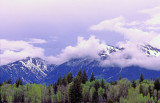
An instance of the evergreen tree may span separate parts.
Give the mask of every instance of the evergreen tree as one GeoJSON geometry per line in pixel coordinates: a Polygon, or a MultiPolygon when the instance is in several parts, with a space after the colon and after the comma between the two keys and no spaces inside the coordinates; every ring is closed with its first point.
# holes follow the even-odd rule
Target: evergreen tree
{"type": "Polygon", "coordinates": [[[148,90],[151,98],[153,95],[153,89],[150,85],[148,88],[148,90]]]}
{"type": "Polygon", "coordinates": [[[105,88],[105,83],[103,79],[101,81],[101,86],[104,90],[105,88]]]}
{"type": "Polygon", "coordinates": [[[82,99],[82,92],[81,79],[80,81],[81,77],[78,75],[77,75],[74,80],[72,85],[70,87],[69,91],[69,95],[70,99],[69,97],[70,103],[80,103],[82,99]]]}
{"type": "Polygon", "coordinates": [[[90,82],[94,81],[95,79],[93,71],[90,78],[90,82]]]}
{"type": "Polygon", "coordinates": [[[2,83],[7,84],[7,81],[6,80],[2,83]]]}
{"type": "Polygon", "coordinates": [[[87,78],[86,70],[84,70],[82,76],[82,83],[85,84],[86,82],[87,80],[88,82],[88,76],[87,78]]]}
{"type": "Polygon", "coordinates": [[[57,88],[57,83],[55,83],[57,82],[53,83],[53,86],[54,94],[58,93],[57,92],[58,86],[57,88]]]}
{"type": "MultiPolygon", "coordinates": [[[[1,93],[0,91],[0,103],[2,103],[2,98],[1,93]]],[[[1,88],[0,90],[1,91],[1,88]]]]}
{"type": "Polygon", "coordinates": [[[92,100],[94,103],[98,103],[98,91],[94,91],[93,95],[92,100]]]}
{"type": "Polygon", "coordinates": [[[141,73],[139,82],[141,83],[144,79],[143,74],[141,73]]]}
{"type": "Polygon", "coordinates": [[[132,82],[132,87],[135,88],[136,88],[136,83],[134,79],[132,82]]]}
{"type": "Polygon", "coordinates": [[[67,74],[67,78],[66,76],[68,84],[72,82],[73,76],[72,77],[72,72],[70,72],[67,74]]]}
{"type": "Polygon", "coordinates": [[[61,75],[58,79],[57,84],[58,85],[62,85],[62,80],[61,75]]]}
{"type": "Polygon", "coordinates": [[[121,80],[122,79],[120,75],[119,80],[121,80]]]}
{"type": "Polygon", "coordinates": [[[20,76],[16,81],[15,84],[16,82],[16,87],[19,87],[19,85],[23,85],[23,83],[21,79],[20,80],[20,76]]]}
{"type": "Polygon", "coordinates": [[[51,96],[52,95],[51,92],[51,88],[49,86],[48,90],[49,89],[48,93],[49,99],[48,97],[48,102],[46,103],[52,103],[51,96]]]}
{"type": "Polygon", "coordinates": [[[154,83],[154,89],[158,90],[156,91],[160,90],[160,83],[158,78],[157,78],[154,83]]]}
{"type": "Polygon", "coordinates": [[[77,76],[79,76],[82,83],[82,70],[80,68],[77,74],[77,76]]]}
{"type": "Polygon", "coordinates": [[[143,86],[140,84],[139,90],[140,94],[143,94],[143,86]]]}
{"type": "Polygon", "coordinates": [[[160,83],[158,78],[157,78],[154,83],[154,89],[158,90],[157,91],[157,102],[158,100],[158,92],[160,89],[160,83]]]}
{"type": "Polygon", "coordinates": [[[12,84],[11,78],[9,78],[7,83],[10,84],[12,84]]]}
{"type": "Polygon", "coordinates": [[[7,103],[7,96],[4,92],[3,98],[2,96],[3,100],[2,103],[7,103]]]}
{"type": "Polygon", "coordinates": [[[65,75],[64,76],[62,80],[62,85],[66,86],[67,85],[67,81],[65,75]]]}
{"type": "Polygon", "coordinates": [[[98,89],[100,86],[99,82],[97,80],[94,85],[94,86],[96,90],[97,92],[98,90],[98,89]]]}

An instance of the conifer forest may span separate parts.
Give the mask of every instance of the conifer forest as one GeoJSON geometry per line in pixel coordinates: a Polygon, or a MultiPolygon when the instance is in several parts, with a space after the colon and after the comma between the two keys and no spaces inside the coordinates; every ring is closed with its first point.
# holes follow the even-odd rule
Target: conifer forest
{"type": "Polygon", "coordinates": [[[18,78],[15,83],[12,83],[11,79],[0,84],[0,103],[159,103],[160,101],[160,83],[159,79],[153,80],[152,79],[148,80],[144,79],[143,74],[141,74],[139,80],[136,80],[130,81],[124,78],[119,77],[119,80],[115,81],[106,82],[105,80],[101,79],[96,80],[94,74],[92,73],[90,78],[86,75],[86,71],[85,70],[83,71],[80,69],[75,77],[72,76],[72,72],[69,72],[67,76],[59,77],[58,80],[49,85],[41,84],[23,84],[22,79],[18,78]]]}

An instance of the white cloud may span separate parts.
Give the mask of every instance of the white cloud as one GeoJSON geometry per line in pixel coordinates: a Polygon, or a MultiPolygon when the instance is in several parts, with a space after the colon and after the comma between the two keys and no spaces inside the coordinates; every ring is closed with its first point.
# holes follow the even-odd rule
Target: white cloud
{"type": "Polygon", "coordinates": [[[98,24],[94,25],[89,28],[92,30],[96,30],[100,31],[103,30],[107,30],[120,33],[120,34],[124,36],[125,39],[134,43],[147,43],[151,44],[156,47],[159,48],[160,48],[160,42],[159,44],[160,36],[159,38],[160,33],[157,31],[160,30],[160,21],[159,23],[160,15],[160,6],[158,7],[157,7],[149,9],[141,10],[140,13],[145,14],[147,14],[149,18],[145,20],[137,21],[139,20],[131,21],[132,22],[127,21],[124,17],[121,16],[113,19],[103,21],[98,24]]]}
{"type": "Polygon", "coordinates": [[[155,26],[156,25],[160,25],[160,20],[159,22],[160,16],[160,6],[156,7],[153,8],[147,9],[146,9],[139,12],[150,15],[150,18],[147,20],[145,22],[146,25],[150,25],[155,26]]]}
{"type": "Polygon", "coordinates": [[[35,46],[26,41],[11,41],[3,39],[0,39],[0,45],[1,43],[0,49],[1,53],[0,54],[1,63],[0,65],[9,64],[7,63],[13,62],[17,60],[23,59],[29,56],[32,57],[39,57],[44,58],[44,49],[39,47],[35,47],[35,46]]]}
{"type": "Polygon", "coordinates": [[[29,43],[33,43],[40,44],[46,43],[46,40],[41,39],[31,38],[29,41],[29,43]]]}
{"type": "Polygon", "coordinates": [[[153,31],[144,31],[142,30],[146,28],[142,26],[146,26],[142,24],[144,23],[140,21],[137,21],[127,22],[124,17],[121,16],[116,18],[109,20],[107,20],[103,21],[96,25],[91,26],[90,29],[93,30],[107,30],[117,32],[124,36],[125,38],[126,39],[133,42],[148,42],[152,39],[158,35],[153,31]]]}
{"type": "Polygon", "coordinates": [[[52,56],[48,57],[48,60],[53,63],[58,64],[60,64],[67,61],[72,58],[84,57],[89,56],[93,58],[99,59],[98,53],[102,50],[104,49],[105,45],[106,44],[100,41],[100,40],[95,38],[95,36],[91,36],[88,40],[86,40],[82,37],[78,37],[77,45],[75,46],[68,46],[64,49],[62,51],[59,55],[55,56],[56,57],[52,56]]]}
{"type": "Polygon", "coordinates": [[[138,66],[149,69],[156,70],[160,70],[160,66],[159,61],[160,61],[160,57],[149,56],[149,58],[141,49],[141,45],[144,45],[142,44],[137,45],[129,41],[127,42],[123,42],[119,43],[120,47],[124,47],[125,49],[123,51],[119,51],[111,54],[109,58],[106,60],[101,62],[102,66],[119,66],[123,68],[125,67],[132,66],[138,66]]]}
{"type": "Polygon", "coordinates": [[[106,30],[114,32],[118,32],[119,34],[123,35],[127,42],[120,42],[116,44],[118,45],[125,48],[125,50],[114,53],[109,57],[111,58],[107,60],[102,63],[104,65],[118,65],[122,67],[124,67],[132,65],[136,65],[150,69],[159,70],[160,64],[159,65],[160,57],[148,57],[141,51],[137,45],[146,44],[150,44],[155,47],[160,48],[160,35],[157,31],[160,27],[160,21],[159,23],[160,13],[160,7],[155,7],[157,8],[142,10],[141,13],[145,13],[148,14],[149,18],[145,20],[141,21],[136,20],[134,21],[128,21],[123,17],[122,16],[112,19],[103,21],[98,24],[91,26],[90,29],[96,31],[101,31],[106,30]],[[128,58],[126,60],[126,57],[130,57],[128,58]]]}

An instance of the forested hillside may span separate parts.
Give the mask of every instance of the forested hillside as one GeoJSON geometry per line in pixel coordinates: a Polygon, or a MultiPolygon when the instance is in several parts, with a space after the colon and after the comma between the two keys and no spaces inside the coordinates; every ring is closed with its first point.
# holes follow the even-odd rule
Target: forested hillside
{"type": "Polygon", "coordinates": [[[138,103],[159,103],[160,101],[160,84],[159,79],[154,80],[150,79],[151,80],[145,80],[142,73],[140,76],[140,79],[135,81],[136,80],[130,81],[128,80],[120,77],[119,80],[115,81],[107,82],[103,79],[95,80],[94,74],[92,73],[91,77],[87,78],[86,71],[79,70],[76,76],[74,77],[73,77],[71,72],[69,72],[67,76],[59,77],[57,81],[47,86],[48,85],[42,84],[29,84],[23,85],[22,81],[19,77],[14,84],[11,80],[9,80],[2,83],[1,82],[0,89],[0,103],[8,102],[11,103],[23,103],[21,102],[28,103],[81,103],[79,102],[86,103],[138,103]]]}

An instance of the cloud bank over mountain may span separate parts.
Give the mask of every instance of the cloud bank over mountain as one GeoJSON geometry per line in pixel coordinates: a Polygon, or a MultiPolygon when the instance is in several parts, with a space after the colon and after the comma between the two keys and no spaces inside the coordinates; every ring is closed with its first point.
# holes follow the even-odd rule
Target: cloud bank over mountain
{"type": "MultiPolygon", "coordinates": [[[[102,65],[106,66],[115,65],[119,66],[124,67],[132,65],[136,65],[147,68],[152,69],[160,70],[160,66],[159,61],[160,61],[160,57],[147,57],[141,49],[140,51],[140,46],[136,46],[139,45],[149,44],[157,48],[160,48],[160,34],[159,36],[160,28],[160,24],[159,20],[160,16],[160,7],[154,7],[156,8],[147,9],[139,11],[140,14],[147,15],[148,18],[144,20],[138,20],[140,19],[134,20],[129,20],[124,16],[119,16],[115,18],[103,20],[100,22],[90,27],[90,31],[106,31],[115,32],[121,35],[125,38],[125,41],[121,41],[117,42],[116,46],[126,48],[122,51],[119,51],[110,55],[110,57],[106,60],[102,62],[102,65]]],[[[95,59],[101,60],[98,54],[98,53],[104,49],[106,45],[107,44],[103,41],[102,41],[95,36],[91,36],[87,39],[86,40],[84,36],[79,36],[77,40],[77,44],[75,45],[71,45],[67,46],[63,49],[61,51],[58,55],[49,55],[49,56],[45,54],[46,48],[41,47],[36,44],[48,44],[47,40],[35,38],[31,38],[27,41],[21,40],[14,40],[0,39],[0,45],[1,43],[0,52],[0,61],[1,59],[0,65],[3,65],[18,60],[23,59],[29,56],[32,57],[38,57],[42,58],[46,60],[50,63],[57,64],[57,65],[65,62],[73,58],[76,58],[89,56],[95,59]]],[[[53,42],[57,40],[57,38],[53,38],[53,42]]],[[[73,37],[71,36],[65,36],[69,38],[64,38],[67,39],[71,39],[68,37],[73,37]]],[[[52,47],[53,49],[52,53],[53,51],[54,53],[54,47],[52,47]]],[[[60,44],[55,44],[58,45],[60,44]]]]}
{"type": "Polygon", "coordinates": [[[149,17],[147,20],[137,20],[128,22],[126,18],[122,16],[115,18],[107,20],[105,20],[95,25],[90,26],[90,30],[97,31],[101,31],[105,30],[114,32],[118,32],[119,34],[123,35],[126,40],[127,41],[121,41],[117,43],[118,46],[122,47],[126,48],[124,49],[126,50],[115,53],[109,57],[111,58],[102,63],[105,65],[109,65],[114,64],[119,66],[124,67],[132,65],[136,65],[147,68],[153,69],[160,70],[160,66],[159,61],[160,61],[160,57],[147,57],[140,49],[137,45],[140,45],[149,44],[157,48],[160,48],[160,33],[159,35],[160,22],[158,22],[160,15],[160,7],[157,7],[153,8],[140,11],[140,13],[144,13],[150,16],[149,17]],[[126,58],[127,56],[127,60],[126,58]]]}
{"type": "Polygon", "coordinates": [[[44,49],[33,45],[33,44],[37,43],[35,44],[39,43],[37,44],[41,43],[39,44],[44,43],[46,43],[46,41],[41,39],[32,39],[28,41],[21,41],[23,40],[16,41],[12,41],[4,39],[0,39],[0,65],[8,64],[9,63],[13,62],[17,60],[23,59],[29,56],[32,57],[39,57],[43,58],[45,57],[44,54],[45,49],[44,51],[44,49]]]}
{"type": "Polygon", "coordinates": [[[99,59],[99,55],[98,55],[105,47],[106,46],[105,43],[96,38],[94,37],[96,36],[92,36],[87,40],[86,40],[82,37],[78,37],[77,44],[74,46],[68,46],[64,49],[62,51],[59,55],[55,56],[56,57],[52,56],[48,57],[49,61],[56,64],[60,64],[65,62],[73,58],[79,58],[89,56],[95,59],[99,59]]]}
{"type": "Polygon", "coordinates": [[[140,11],[140,13],[144,13],[149,15],[149,18],[146,20],[141,20],[143,21],[137,20],[129,22],[126,18],[122,16],[115,18],[107,20],[105,20],[99,23],[100,24],[92,25],[90,28],[90,30],[97,31],[107,30],[110,31],[117,32],[122,35],[123,35],[126,40],[135,43],[148,43],[156,47],[160,48],[160,38],[159,31],[158,31],[160,27],[160,22],[158,22],[158,21],[160,17],[160,11],[159,13],[160,7],[157,7],[153,8],[140,11]]]}

